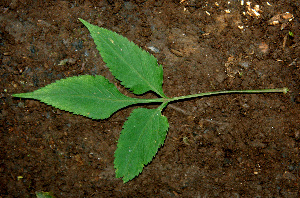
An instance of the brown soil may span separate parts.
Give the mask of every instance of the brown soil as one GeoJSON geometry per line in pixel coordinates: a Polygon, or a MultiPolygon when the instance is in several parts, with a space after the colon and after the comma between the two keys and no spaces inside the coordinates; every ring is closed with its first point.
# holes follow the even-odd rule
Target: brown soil
{"type": "Polygon", "coordinates": [[[240,1],[206,1],[184,0],[162,1],[146,0],[124,1],[120,0],[86,1],[7,1],[0,2],[0,38],[1,80],[0,85],[1,101],[0,148],[1,164],[0,168],[1,182],[0,197],[35,197],[35,191],[51,191],[57,197],[278,197],[299,197],[300,103],[300,64],[299,25],[300,1],[253,1],[250,7],[240,1]],[[97,51],[87,29],[77,19],[82,18],[92,23],[112,30],[128,38],[155,56],[164,67],[164,88],[166,95],[170,97],[218,90],[275,88],[288,87],[291,91],[287,94],[221,95],[173,103],[162,112],[169,120],[170,128],[164,145],[153,160],[138,177],[125,184],[115,177],[113,161],[118,138],[124,122],[134,107],[117,112],[110,119],[97,121],[62,111],[33,100],[12,99],[11,94],[32,91],[65,77],[87,74],[100,74],[116,83],[97,51]],[[255,5],[259,5],[259,10],[254,11],[255,5]]]}

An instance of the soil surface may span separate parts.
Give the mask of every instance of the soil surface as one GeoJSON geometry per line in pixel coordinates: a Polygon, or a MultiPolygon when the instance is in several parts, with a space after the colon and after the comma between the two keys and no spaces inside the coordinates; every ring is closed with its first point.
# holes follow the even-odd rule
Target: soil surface
{"type": "MultiPolygon", "coordinates": [[[[0,2],[0,76],[1,111],[0,116],[0,164],[0,197],[34,197],[37,191],[52,192],[55,197],[290,197],[299,197],[300,101],[300,41],[300,0],[252,1],[250,5],[243,1],[216,1],[178,0],[168,1],[140,0],[130,1],[114,0],[92,1],[7,1],[0,2]],[[93,120],[54,108],[38,101],[13,98],[12,94],[32,91],[63,78],[85,74],[102,75],[120,87],[109,71],[95,47],[87,29],[77,19],[82,18],[91,23],[119,33],[154,55],[164,67],[164,90],[167,96],[172,97],[211,91],[274,88],[288,87],[290,91],[286,93],[221,95],[178,102],[167,106],[163,113],[169,119],[170,127],[164,145],[151,163],[147,165],[139,176],[125,184],[115,176],[113,160],[119,134],[126,119],[136,106],[119,111],[106,120],[93,120]]],[[[151,92],[144,97],[156,97],[151,92]]],[[[149,109],[155,106],[146,105],[149,109]]]]}

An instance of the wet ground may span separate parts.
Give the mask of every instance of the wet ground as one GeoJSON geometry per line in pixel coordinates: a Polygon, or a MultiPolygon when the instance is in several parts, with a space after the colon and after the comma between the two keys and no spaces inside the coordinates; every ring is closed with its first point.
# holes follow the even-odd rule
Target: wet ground
{"type": "MultiPolygon", "coordinates": [[[[124,1],[120,0],[86,1],[13,1],[0,2],[0,76],[1,111],[0,115],[1,197],[35,197],[35,191],[51,192],[57,197],[276,197],[299,197],[300,97],[300,64],[299,27],[300,1],[252,1],[250,5],[245,1],[204,1],[186,0],[160,1],[148,0],[124,1]],[[35,90],[59,79],[84,74],[103,75],[120,87],[108,70],[97,51],[87,29],[77,19],[82,18],[93,24],[112,30],[126,37],[154,55],[164,67],[164,92],[170,97],[210,91],[289,87],[289,94],[282,94],[224,95],[194,99],[171,104],[162,112],[169,119],[170,127],[165,143],[154,159],[137,178],[125,184],[115,177],[113,162],[117,141],[124,122],[134,107],[117,112],[107,120],[96,121],[53,108],[37,101],[12,98],[11,94],[35,90]]],[[[155,97],[150,93],[144,97],[155,97]]]]}

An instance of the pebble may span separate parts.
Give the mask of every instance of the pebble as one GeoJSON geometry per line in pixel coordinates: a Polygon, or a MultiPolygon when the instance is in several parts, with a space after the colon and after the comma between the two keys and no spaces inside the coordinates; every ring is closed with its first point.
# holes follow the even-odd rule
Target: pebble
{"type": "Polygon", "coordinates": [[[156,53],[159,53],[161,51],[159,49],[153,46],[150,46],[146,48],[150,49],[152,52],[156,53]]]}

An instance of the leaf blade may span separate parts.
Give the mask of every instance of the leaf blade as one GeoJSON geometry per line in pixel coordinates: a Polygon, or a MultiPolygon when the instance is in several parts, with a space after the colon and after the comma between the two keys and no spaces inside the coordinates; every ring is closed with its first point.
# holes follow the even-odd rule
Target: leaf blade
{"type": "Polygon", "coordinates": [[[166,97],[162,90],[163,76],[163,69],[161,65],[158,65],[156,58],[147,52],[143,50],[133,43],[126,38],[116,33],[111,31],[91,24],[81,19],[79,19],[89,30],[99,52],[109,68],[112,73],[117,79],[121,81],[121,84],[130,90],[135,94],[139,95],[145,93],[149,91],[153,91],[162,97],[166,97]]]}
{"type": "Polygon", "coordinates": [[[88,75],[84,75],[80,76],[76,76],[63,79],[57,81],[33,92],[17,94],[12,95],[15,97],[36,99],[49,105],[53,106],[57,108],[71,112],[75,114],[82,115],[94,119],[105,119],[111,116],[112,114],[120,109],[130,105],[138,103],[137,99],[128,97],[119,92],[117,88],[104,77],[99,75],[94,76],[88,75]]]}
{"type": "Polygon", "coordinates": [[[115,153],[115,161],[114,161],[116,172],[116,177],[118,178],[123,177],[124,184],[136,176],[142,171],[144,166],[151,162],[158,150],[163,144],[168,130],[169,125],[166,117],[161,115],[161,109],[153,109],[137,108],[139,109],[134,109],[127,121],[125,123],[118,142],[118,147],[115,153]]]}

